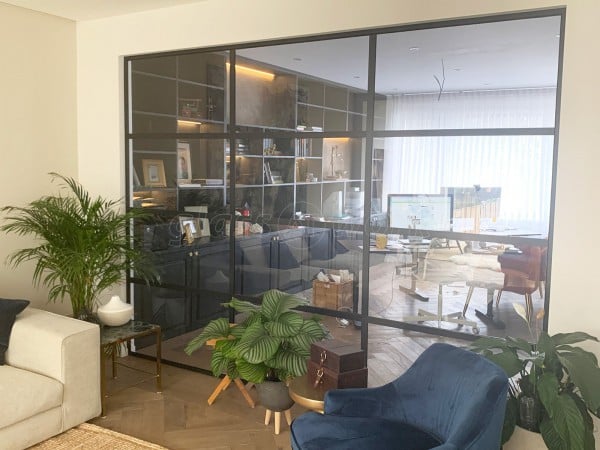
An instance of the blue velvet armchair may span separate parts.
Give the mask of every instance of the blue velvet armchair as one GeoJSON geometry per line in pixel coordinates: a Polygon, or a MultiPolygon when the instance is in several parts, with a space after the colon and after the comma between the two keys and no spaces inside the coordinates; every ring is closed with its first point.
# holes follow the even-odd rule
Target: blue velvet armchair
{"type": "Polygon", "coordinates": [[[309,411],[295,419],[291,427],[291,442],[294,450],[389,449],[400,450],[498,450],[501,446],[501,435],[507,399],[508,378],[502,369],[483,357],[466,350],[446,344],[432,344],[404,374],[391,383],[375,388],[333,390],[326,393],[324,415],[309,411]]]}

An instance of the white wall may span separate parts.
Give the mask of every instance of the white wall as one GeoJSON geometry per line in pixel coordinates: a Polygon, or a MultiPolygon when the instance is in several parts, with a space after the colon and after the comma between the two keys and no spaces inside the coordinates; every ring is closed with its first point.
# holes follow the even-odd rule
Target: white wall
{"type": "MultiPolygon", "coordinates": [[[[0,206],[12,205],[21,206],[49,192],[54,188],[47,173],[53,171],[70,176],[77,176],[76,131],[77,127],[76,104],[76,31],[74,22],[0,3],[0,90],[0,154],[2,158],[0,164],[0,206]]],[[[0,238],[0,297],[30,299],[36,306],[66,313],[71,310],[69,304],[46,305],[47,291],[33,287],[31,280],[32,266],[15,269],[3,264],[7,255],[14,250],[28,246],[28,239],[2,234],[0,238]]]]}
{"type": "Polygon", "coordinates": [[[301,2],[274,0],[237,1],[233,0],[209,0],[197,4],[107,19],[79,23],[77,27],[78,57],[78,118],[79,172],[81,181],[91,188],[116,197],[124,194],[124,152],[121,60],[123,55],[195,47],[199,47],[362,28],[555,6],[567,4],[567,10],[560,146],[559,152],[550,326],[552,332],[582,330],[600,336],[600,303],[595,297],[596,257],[597,252],[593,227],[600,217],[592,194],[600,191],[600,177],[597,172],[600,161],[598,145],[600,141],[600,91],[597,87],[597,75],[600,71],[600,40],[592,38],[600,12],[600,3],[596,0],[506,0],[501,2],[490,0],[371,0],[305,0],[301,2]]]}

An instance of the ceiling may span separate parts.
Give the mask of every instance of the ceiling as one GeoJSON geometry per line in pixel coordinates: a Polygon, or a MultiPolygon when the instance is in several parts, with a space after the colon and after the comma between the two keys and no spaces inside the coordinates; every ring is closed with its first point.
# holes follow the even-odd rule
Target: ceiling
{"type": "MultiPolygon", "coordinates": [[[[442,82],[444,92],[452,91],[556,86],[557,80],[560,16],[410,31],[380,35],[377,42],[376,92],[386,94],[428,92],[438,92],[442,82]]],[[[367,90],[368,37],[354,37],[341,39],[273,46],[264,46],[240,50],[238,54],[259,61],[361,89],[367,90]]],[[[201,0],[0,0],[6,3],[78,21],[102,18],[205,1],[201,0]]]]}
{"type": "MultiPolygon", "coordinates": [[[[411,31],[380,35],[377,41],[376,92],[386,94],[428,92],[438,92],[440,87],[436,78],[442,83],[444,91],[546,87],[556,86],[557,80],[560,16],[411,31]]],[[[333,40],[255,48],[240,50],[237,54],[259,61],[367,90],[368,37],[355,37],[333,40]]]]}
{"type": "Polygon", "coordinates": [[[200,2],[206,0],[1,0],[5,3],[77,21],[103,18],[168,7],[200,2]]]}

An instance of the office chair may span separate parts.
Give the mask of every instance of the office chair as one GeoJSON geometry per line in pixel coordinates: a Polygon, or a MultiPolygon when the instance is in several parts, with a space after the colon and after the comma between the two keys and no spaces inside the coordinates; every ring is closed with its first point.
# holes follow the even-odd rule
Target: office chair
{"type": "Polygon", "coordinates": [[[293,420],[291,427],[291,442],[293,450],[339,450],[343,449],[412,450],[495,450],[499,449],[507,399],[508,378],[502,369],[482,356],[451,345],[438,343],[429,347],[404,374],[394,381],[381,387],[331,390],[326,393],[324,403],[324,414],[313,412],[306,413],[293,420]]]}
{"type": "Polygon", "coordinates": [[[547,248],[536,246],[522,246],[519,252],[506,252],[498,256],[498,261],[504,274],[504,281],[502,289],[498,292],[496,303],[498,306],[502,292],[506,291],[520,294],[525,296],[526,310],[527,319],[530,321],[533,314],[533,305],[532,294],[539,290],[542,297],[543,293],[542,289],[547,265],[547,248]]]}

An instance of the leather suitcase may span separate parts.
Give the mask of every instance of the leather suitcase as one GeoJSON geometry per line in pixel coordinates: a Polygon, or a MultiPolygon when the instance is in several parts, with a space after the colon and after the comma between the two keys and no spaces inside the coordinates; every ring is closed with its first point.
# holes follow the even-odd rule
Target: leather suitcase
{"type": "Polygon", "coordinates": [[[320,365],[321,355],[324,352],[326,356],[322,366],[336,373],[341,373],[361,369],[365,367],[365,353],[357,345],[334,339],[316,342],[311,345],[311,353],[310,360],[320,365]]]}
{"type": "MultiPolygon", "coordinates": [[[[323,367],[323,376],[322,376],[319,384],[323,387],[324,390],[349,388],[362,388],[367,387],[368,370],[366,367],[339,373],[337,373],[330,369],[323,367]]],[[[317,377],[317,373],[320,368],[320,363],[313,361],[309,361],[308,366],[308,377],[311,383],[314,384],[317,377]]]]}

